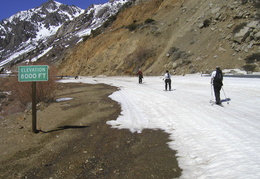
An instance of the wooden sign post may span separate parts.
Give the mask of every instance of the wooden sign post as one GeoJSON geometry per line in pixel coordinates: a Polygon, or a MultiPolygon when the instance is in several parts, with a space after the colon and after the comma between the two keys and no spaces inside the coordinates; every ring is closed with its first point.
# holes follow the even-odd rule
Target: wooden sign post
{"type": "Polygon", "coordinates": [[[39,81],[48,81],[48,66],[46,65],[37,65],[35,66],[20,66],[18,69],[18,81],[21,82],[32,82],[32,130],[34,133],[38,133],[37,126],[37,122],[36,124],[37,119],[36,98],[36,82],[39,81]]]}

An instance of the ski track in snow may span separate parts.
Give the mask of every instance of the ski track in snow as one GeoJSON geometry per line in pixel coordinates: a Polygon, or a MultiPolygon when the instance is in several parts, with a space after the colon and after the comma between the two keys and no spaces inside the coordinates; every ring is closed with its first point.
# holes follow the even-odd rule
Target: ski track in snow
{"type": "Polygon", "coordinates": [[[168,144],[170,148],[177,151],[178,161],[180,166],[183,170],[181,178],[186,179],[260,179],[260,106],[260,79],[236,78],[224,78],[224,92],[221,90],[221,98],[227,97],[232,99],[229,103],[224,102],[222,107],[215,105],[212,106],[209,101],[214,99],[214,93],[211,88],[209,77],[202,77],[198,75],[189,75],[185,76],[172,76],[172,85],[173,91],[163,91],[164,87],[164,82],[161,77],[145,77],[142,84],[138,84],[138,77],[82,77],[78,80],[63,80],[67,82],[103,83],[119,87],[121,89],[109,96],[120,103],[122,107],[122,112],[117,120],[106,122],[113,127],[121,129],[128,129],[132,132],[142,132],[143,129],[160,129],[170,134],[170,141],[168,144]]]}

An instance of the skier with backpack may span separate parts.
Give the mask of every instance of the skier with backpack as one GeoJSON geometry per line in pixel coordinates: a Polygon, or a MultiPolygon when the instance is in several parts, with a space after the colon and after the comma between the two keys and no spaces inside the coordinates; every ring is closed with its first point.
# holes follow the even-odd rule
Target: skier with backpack
{"type": "Polygon", "coordinates": [[[219,69],[221,68],[217,66],[215,71],[212,72],[211,77],[211,84],[213,85],[215,96],[216,103],[217,105],[221,105],[220,96],[220,91],[223,85],[222,80],[223,82],[223,74],[221,69],[219,69]]]}

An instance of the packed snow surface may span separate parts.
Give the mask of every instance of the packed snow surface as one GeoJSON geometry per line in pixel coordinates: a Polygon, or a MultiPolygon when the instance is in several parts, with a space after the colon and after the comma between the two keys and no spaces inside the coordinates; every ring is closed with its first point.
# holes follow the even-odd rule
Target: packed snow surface
{"type": "Polygon", "coordinates": [[[119,87],[121,89],[109,96],[120,103],[122,107],[122,113],[116,120],[106,122],[114,128],[124,129],[128,129],[133,132],[142,132],[143,129],[160,129],[170,134],[170,141],[168,144],[170,148],[177,151],[179,165],[183,170],[181,178],[186,179],[260,179],[260,79],[252,78],[224,78],[224,91],[221,92],[221,98],[231,98],[229,104],[223,102],[223,107],[216,105],[212,105],[208,102],[213,99],[212,90],[210,83],[210,77],[202,77],[199,75],[189,75],[185,76],[172,76],[172,85],[173,91],[164,91],[164,82],[162,77],[145,77],[142,84],[138,84],[138,77],[82,77],[76,80],[64,80],[64,82],[103,83],[119,87]]]}

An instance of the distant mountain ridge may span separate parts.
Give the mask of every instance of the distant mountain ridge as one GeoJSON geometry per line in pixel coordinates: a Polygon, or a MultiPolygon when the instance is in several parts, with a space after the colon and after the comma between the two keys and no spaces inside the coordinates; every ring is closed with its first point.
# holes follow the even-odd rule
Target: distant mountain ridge
{"type": "Polygon", "coordinates": [[[88,35],[94,29],[98,27],[112,15],[117,12],[120,7],[129,0],[116,0],[100,5],[93,5],[85,10],[75,6],[69,6],[52,0],[50,0],[38,7],[24,11],[19,12],[8,18],[3,20],[0,24],[0,66],[9,66],[22,61],[35,61],[48,53],[55,48],[65,48],[72,44],[77,43],[84,35],[88,35]]]}

